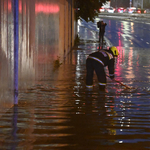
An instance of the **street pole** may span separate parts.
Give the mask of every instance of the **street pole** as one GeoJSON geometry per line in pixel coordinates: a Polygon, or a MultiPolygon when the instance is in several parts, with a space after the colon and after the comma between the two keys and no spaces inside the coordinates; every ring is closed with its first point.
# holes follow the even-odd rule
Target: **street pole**
{"type": "Polygon", "coordinates": [[[130,0],[130,8],[132,4],[132,0],[130,0]]]}
{"type": "Polygon", "coordinates": [[[141,0],[141,9],[143,9],[143,0],[141,0]]]}
{"type": "Polygon", "coordinates": [[[18,30],[19,26],[19,13],[18,0],[13,0],[13,4],[14,18],[14,105],[18,105],[18,57],[19,41],[19,28],[18,30]]]}

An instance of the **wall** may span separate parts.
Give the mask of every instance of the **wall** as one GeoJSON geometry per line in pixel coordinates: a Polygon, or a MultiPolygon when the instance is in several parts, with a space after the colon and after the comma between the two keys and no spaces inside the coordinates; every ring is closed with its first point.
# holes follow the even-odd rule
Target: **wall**
{"type": "MultiPolygon", "coordinates": [[[[59,58],[62,63],[67,56],[71,49],[74,44],[75,34],[76,36],[74,17],[74,10],[73,5],[74,1],[72,0],[19,0],[19,67],[19,77],[18,81],[19,85],[19,96],[22,96],[23,92],[27,89],[33,86],[37,80],[44,80],[47,70],[51,70],[50,76],[53,76],[53,62],[59,58]]],[[[0,111],[5,112],[9,108],[13,106],[14,98],[14,42],[14,34],[13,9],[12,0],[0,0],[0,86],[0,111]]]]}
{"type": "Polygon", "coordinates": [[[150,0],[133,0],[133,6],[137,8],[138,8],[147,9],[145,8],[149,9],[150,7],[150,0]]]}
{"type": "Polygon", "coordinates": [[[142,8],[143,6],[143,1],[141,0],[133,0],[133,6],[137,8],[142,8]]]}
{"type": "Polygon", "coordinates": [[[123,8],[129,7],[130,3],[130,0],[111,0],[111,4],[110,5],[115,8],[118,7],[125,7],[123,8]]]}
{"type": "Polygon", "coordinates": [[[60,29],[59,34],[60,32],[59,39],[59,48],[62,55],[63,53],[64,57],[66,57],[70,51],[70,50],[74,44],[75,37],[76,33],[75,26],[76,26],[74,20],[75,20],[74,17],[75,17],[74,10],[74,1],[72,0],[60,0],[60,13],[61,11],[59,18],[59,24],[60,22],[59,31],[60,29]]]}
{"type": "Polygon", "coordinates": [[[143,8],[148,8],[149,10],[150,6],[150,0],[143,0],[143,8]]]}

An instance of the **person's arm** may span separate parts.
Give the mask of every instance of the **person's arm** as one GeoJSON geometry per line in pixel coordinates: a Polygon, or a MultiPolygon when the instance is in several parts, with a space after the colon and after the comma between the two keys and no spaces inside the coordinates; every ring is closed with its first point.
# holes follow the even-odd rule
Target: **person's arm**
{"type": "Polygon", "coordinates": [[[108,69],[109,73],[109,77],[112,79],[114,79],[115,75],[114,74],[114,63],[115,65],[114,61],[115,62],[114,58],[110,60],[109,59],[108,69]]]}
{"type": "Polygon", "coordinates": [[[100,24],[99,26],[100,22],[97,22],[97,26],[99,29],[100,26],[100,24]]]}

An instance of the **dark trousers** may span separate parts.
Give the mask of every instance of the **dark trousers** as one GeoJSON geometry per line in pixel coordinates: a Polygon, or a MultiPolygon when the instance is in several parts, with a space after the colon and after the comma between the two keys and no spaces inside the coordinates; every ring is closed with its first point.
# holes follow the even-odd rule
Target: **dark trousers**
{"type": "Polygon", "coordinates": [[[103,46],[104,37],[104,33],[106,32],[100,32],[99,35],[99,43],[102,43],[103,46]]]}
{"type": "Polygon", "coordinates": [[[106,84],[106,74],[104,68],[104,66],[99,62],[95,60],[88,58],[86,61],[86,72],[87,70],[86,77],[86,85],[89,86],[93,85],[93,78],[94,72],[95,70],[98,79],[99,85],[101,88],[105,88],[106,84]]]}

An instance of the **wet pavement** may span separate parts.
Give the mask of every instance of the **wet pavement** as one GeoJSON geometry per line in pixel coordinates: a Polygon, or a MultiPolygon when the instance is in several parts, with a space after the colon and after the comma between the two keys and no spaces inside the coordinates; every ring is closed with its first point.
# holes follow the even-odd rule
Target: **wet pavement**
{"type": "MultiPolygon", "coordinates": [[[[62,64],[58,67],[54,66],[53,73],[50,72],[49,64],[45,62],[41,67],[43,71],[41,77],[36,80],[34,85],[26,90],[22,89],[19,93],[19,105],[10,109],[1,117],[0,124],[1,128],[0,133],[0,149],[4,150],[8,149],[17,150],[55,150],[100,150],[129,150],[134,149],[139,150],[150,149],[150,85],[149,76],[150,72],[149,67],[149,53],[146,60],[145,56],[147,49],[137,48],[130,48],[118,47],[120,53],[119,57],[116,61],[116,79],[133,88],[131,89],[126,89],[118,83],[108,79],[107,87],[108,93],[100,93],[98,90],[97,79],[94,75],[94,88],[92,92],[87,92],[85,86],[85,74],[86,76],[85,64],[86,58],[88,54],[97,50],[99,45],[97,39],[97,32],[84,26],[79,26],[79,33],[81,40],[81,42],[77,48],[76,46],[62,64]]],[[[112,44],[105,38],[106,42],[105,49],[112,44]]]]}
{"type": "Polygon", "coordinates": [[[138,14],[140,13],[101,13],[100,12],[99,17],[109,18],[112,19],[112,18],[130,21],[133,22],[131,21],[145,23],[149,24],[150,22],[150,14],[149,13],[145,14],[147,13],[138,14]]]}

